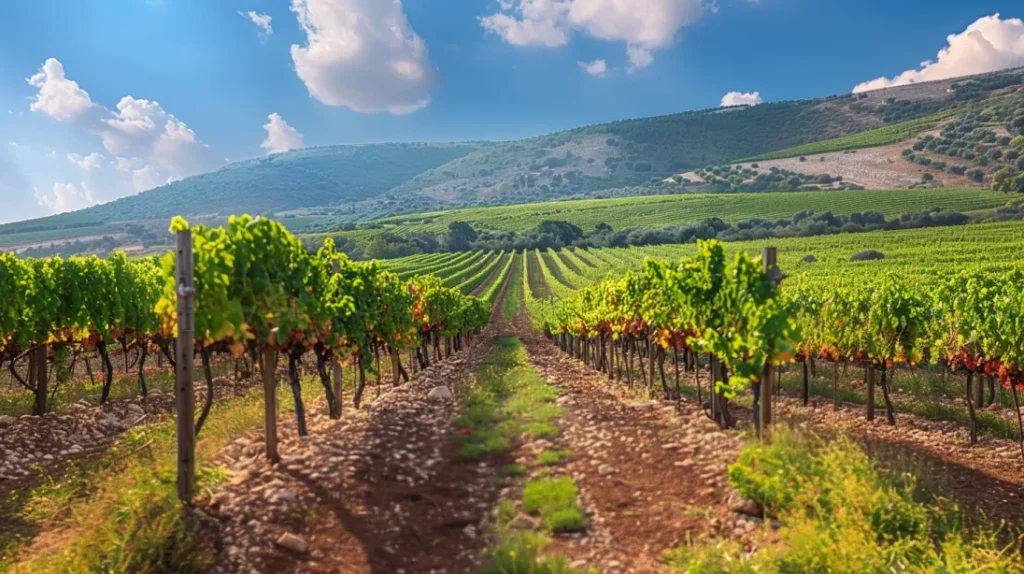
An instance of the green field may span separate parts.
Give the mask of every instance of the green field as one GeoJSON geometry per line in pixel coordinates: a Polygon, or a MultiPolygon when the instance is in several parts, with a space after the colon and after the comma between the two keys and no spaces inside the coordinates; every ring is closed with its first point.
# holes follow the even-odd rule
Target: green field
{"type": "Polygon", "coordinates": [[[648,196],[552,202],[438,212],[381,220],[379,229],[364,229],[336,234],[361,242],[385,231],[400,235],[425,231],[440,233],[446,231],[450,222],[467,221],[477,229],[522,230],[533,227],[546,220],[564,220],[580,226],[585,231],[592,231],[597,224],[604,222],[617,229],[642,226],[656,227],[694,223],[716,216],[728,222],[755,218],[770,219],[789,218],[801,210],[830,211],[839,216],[861,211],[877,211],[889,216],[940,208],[968,212],[990,209],[1004,205],[1007,200],[1006,194],[978,189],[904,189],[898,190],[817,191],[772,193],[699,194],[648,196]]]}
{"type": "MultiPolygon", "coordinates": [[[[726,245],[728,252],[743,250],[758,256],[767,245],[777,247],[779,267],[788,277],[787,282],[841,277],[852,282],[870,282],[889,275],[919,278],[923,281],[962,269],[977,267],[992,270],[1003,270],[1024,264],[1024,221],[967,225],[951,228],[934,228],[849,234],[730,243],[726,245]],[[885,256],[882,260],[850,262],[851,255],[869,249],[881,251],[885,256]],[[809,254],[818,260],[813,263],[801,262],[809,254]]],[[[577,250],[569,255],[581,270],[577,273],[551,252],[530,252],[531,273],[536,268],[539,276],[529,278],[546,299],[552,290],[556,296],[568,288],[562,278],[575,287],[598,281],[610,273],[620,273],[630,268],[638,268],[646,257],[671,260],[694,254],[695,244],[592,250],[577,250]]],[[[391,269],[403,269],[405,259],[390,262],[391,269]]],[[[444,256],[452,260],[466,255],[457,253],[444,256]]]]}
{"type": "Polygon", "coordinates": [[[955,110],[895,124],[872,130],[758,155],[730,163],[735,163],[763,161],[849,150],[886,145],[910,139],[924,131],[936,128],[941,122],[958,114],[955,110]]]}

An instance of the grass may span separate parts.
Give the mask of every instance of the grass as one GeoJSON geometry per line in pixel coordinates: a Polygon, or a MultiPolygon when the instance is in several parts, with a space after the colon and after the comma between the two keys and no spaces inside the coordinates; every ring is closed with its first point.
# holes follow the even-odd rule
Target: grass
{"type": "Polygon", "coordinates": [[[521,258],[525,257],[525,253],[513,255],[514,261],[510,273],[510,284],[503,303],[503,314],[505,319],[510,319],[518,313],[523,295],[523,269],[524,263],[521,258]]]}
{"type": "Polygon", "coordinates": [[[585,570],[569,567],[567,559],[559,557],[541,557],[541,551],[551,540],[544,535],[528,532],[518,532],[505,535],[500,543],[492,550],[489,563],[480,570],[481,574],[596,574],[596,569],[585,570]]]}
{"type": "MultiPolygon", "coordinates": [[[[913,372],[902,370],[896,370],[890,388],[894,412],[913,414],[930,420],[955,422],[966,427],[970,425],[969,413],[965,406],[956,406],[943,402],[961,398],[966,391],[963,378],[952,376],[943,378],[925,370],[918,369],[913,372]]],[[[976,415],[979,432],[994,437],[1014,440],[1018,438],[1017,422],[989,411],[977,410],[976,415]]],[[[817,365],[818,377],[809,377],[810,393],[814,397],[830,403],[832,395],[831,379],[833,366],[827,363],[817,365]]],[[[836,395],[841,402],[862,405],[867,405],[866,388],[857,389],[848,384],[850,377],[841,375],[836,395]]],[[[797,364],[797,370],[784,374],[780,381],[783,392],[794,396],[802,393],[802,375],[797,364]]],[[[879,386],[875,396],[876,416],[884,416],[884,399],[879,386]]],[[[1000,392],[996,402],[1007,408],[1013,409],[1012,399],[1000,392]]],[[[863,374],[862,369],[850,369],[854,373],[863,374]]]]}
{"type": "MultiPolygon", "coordinates": [[[[97,405],[102,390],[103,374],[97,371],[93,382],[86,377],[62,383],[50,401],[50,410],[57,413],[63,413],[71,405],[83,399],[97,405]]],[[[5,383],[0,390],[0,415],[9,415],[18,416],[32,413],[34,396],[15,383],[9,384],[5,383]]],[[[138,381],[137,370],[126,374],[116,363],[111,388],[110,400],[130,399],[138,395],[138,381]]],[[[168,365],[165,371],[146,375],[147,390],[158,390],[165,393],[173,392],[174,382],[174,373],[168,365]]],[[[212,366],[214,377],[229,376],[233,373],[234,367],[233,361],[215,361],[212,366]]],[[[152,353],[147,362],[150,366],[157,365],[152,353]]],[[[51,377],[50,384],[51,393],[56,383],[51,377]]],[[[5,366],[2,376],[9,377],[5,366]]]]}
{"type": "Polygon", "coordinates": [[[688,544],[668,554],[665,559],[675,571],[690,573],[786,573],[790,572],[879,573],[899,571],[918,572],[1021,572],[1021,566],[1012,546],[1000,548],[995,531],[985,527],[970,530],[963,526],[960,510],[947,499],[933,497],[918,489],[913,475],[882,473],[861,449],[844,437],[827,443],[813,436],[799,435],[780,429],[774,434],[772,444],[758,443],[747,448],[729,469],[730,482],[742,496],[758,501],[783,524],[774,541],[762,530],[758,551],[750,556],[735,542],[688,544]]]}
{"type": "MultiPolygon", "coordinates": [[[[98,458],[72,467],[66,472],[29,491],[16,493],[0,507],[7,524],[0,526],[0,555],[7,557],[0,564],[0,571],[44,573],[85,572],[200,572],[211,565],[211,550],[205,542],[196,538],[198,523],[194,516],[177,501],[176,476],[176,425],[169,417],[165,422],[127,431],[118,444],[98,458]],[[44,529],[61,534],[52,549],[19,561],[16,553],[44,529]]],[[[228,477],[224,469],[203,464],[214,454],[238,436],[263,426],[263,392],[255,390],[242,397],[215,404],[196,445],[197,492],[212,491],[228,477]]],[[[310,401],[321,394],[322,388],[311,380],[303,386],[304,400],[310,401]]],[[[278,389],[280,405],[290,404],[289,392],[284,384],[278,389]]]]}
{"type": "Polygon", "coordinates": [[[545,450],[538,454],[538,460],[542,465],[549,466],[556,465],[560,463],[571,456],[572,451],[567,449],[565,450],[559,450],[555,451],[549,450],[545,450]]]}
{"type": "Polygon", "coordinates": [[[538,515],[547,529],[553,532],[569,532],[585,530],[587,526],[587,521],[577,503],[578,488],[570,477],[562,476],[555,478],[542,478],[531,481],[524,487],[522,497],[523,509],[532,514],[538,515]]]}
{"type": "Polygon", "coordinates": [[[461,429],[453,438],[459,445],[458,454],[463,457],[474,458],[496,455],[507,452],[515,441],[522,437],[537,438],[554,436],[559,431],[549,421],[561,414],[561,408],[554,404],[556,393],[529,365],[523,344],[516,337],[502,337],[492,355],[485,360],[477,375],[477,382],[468,398],[463,414],[456,418],[455,425],[461,429]]]}

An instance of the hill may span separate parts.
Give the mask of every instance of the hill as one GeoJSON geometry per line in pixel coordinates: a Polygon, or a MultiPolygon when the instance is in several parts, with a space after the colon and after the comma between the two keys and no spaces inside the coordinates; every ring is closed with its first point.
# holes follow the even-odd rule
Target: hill
{"type": "MultiPolygon", "coordinates": [[[[991,165],[979,175],[975,166],[957,166],[931,185],[984,185],[1014,154],[1005,140],[1020,111],[1015,91],[1024,81],[1021,71],[1007,71],[970,78],[891,88],[874,92],[736,108],[719,108],[589,126],[514,142],[430,144],[414,143],[313,148],[245,161],[106,204],[73,213],[0,226],[0,250],[84,240],[127,245],[165,241],[166,220],[175,213],[216,223],[227,213],[244,212],[278,215],[295,232],[335,232],[355,222],[428,211],[616,195],[618,190],[640,185],[642,194],[689,191],[744,191],[732,185],[679,175],[743,158],[784,157],[789,152],[843,150],[938,134],[958,125],[951,137],[919,142],[903,157],[894,146],[868,172],[885,163],[929,162],[928,153],[949,152],[952,144],[991,147],[987,130],[993,132],[998,150],[979,159],[977,149],[958,156],[991,165]],[[997,108],[999,126],[992,126],[992,107],[997,108]],[[664,189],[666,182],[679,188],[664,189]]],[[[820,160],[813,165],[784,165],[785,169],[812,177],[844,169],[842,161],[827,169],[820,160]]],[[[933,180],[916,167],[887,186],[905,186],[933,180]]],[[[945,164],[932,161],[929,170],[945,164]]]]}
{"type": "MultiPolygon", "coordinates": [[[[375,236],[386,233],[407,237],[422,233],[443,234],[452,222],[466,222],[476,230],[521,231],[535,227],[544,221],[566,221],[579,227],[585,232],[593,231],[600,224],[610,225],[614,229],[694,224],[715,216],[728,223],[759,218],[769,220],[784,219],[804,210],[841,215],[871,211],[890,216],[940,209],[979,215],[1002,206],[1007,202],[1006,194],[985,190],[965,188],[960,189],[829,190],[781,192],[665,195],[534,203],[518,205],[443,211],[384,219],[359,225],[355,230],[330,234],[364,244],[375,236]]],[[[303,235],[313,244],[322,239],[323,234],[303,235]]]]}

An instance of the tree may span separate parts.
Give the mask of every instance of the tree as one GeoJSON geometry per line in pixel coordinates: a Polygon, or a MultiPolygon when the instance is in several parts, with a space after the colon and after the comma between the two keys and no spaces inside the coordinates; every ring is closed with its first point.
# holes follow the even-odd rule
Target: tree
{"type": "Polygon", "coordinates": [[[470,244],[478,238],[478,234],[469,223],[460,221],[449,223],[448,230],[448,242],[449,248],[453,251],[464,251],[470,249],[470,244]]]}

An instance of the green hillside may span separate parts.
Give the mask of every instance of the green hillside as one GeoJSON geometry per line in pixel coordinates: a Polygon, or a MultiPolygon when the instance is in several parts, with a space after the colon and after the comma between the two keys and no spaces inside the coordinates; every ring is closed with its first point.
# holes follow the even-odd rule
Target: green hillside
{"type": "Polygon", "coordinates": [[[727,222],[756,218],[771,219],[787,218],[802,210],[821,212],[830,211],[837,215],[846,215],[854,212],[875,211],[889,216],[940,208],[963,212],[973,212],[1003,206],[1007,200],[1006,194],[979,189],[905,189],[901,190],[866,190],[672,195],[550,202],[508,206],[445,211],[386,219],[368,224],[363,229],[335,234],[360,242],[385,232],[404,235],[420,232],[443,233],[453,221],[465,221],[477,229],[520,230],[531,228],[546,220],[568,221],[590,232],[600,223],[606,223],[617,229],[642,226],[653,227],[694,223],[716,216],[727,222]]]}
{"type": "MultiPolygon", "coordinates": [[[[160,240],[168,218],[178,214],[215,223],[227,213],[276,214],[296,233],[335,232],[361,221],[440,210],[610,196],[634,186],[644,195],[700,191],[702,184],[671,177],[689,170],[795,149],[864,147],[899,140],[934,125],[938,116],[958,125],[969,115],[972,128],[985,122],[989,100],[1017,89],[1024,77],[1007,71],[960,83],[945,81],[889,89],[872,93],[763,104],[754,107],[719,108],[589,126],[514,142],[429,144],[409,143],[312,148],[235,163],[215,172],[203,174],[83,211],[0,226],[0,248],[15,248],[81,239],[93,242],[105,237],[121,246],[148,245],[160,240]]],[[[78,252],[88,252],[88,246],[77,246],[78,252]]],[[[999,149],[1004,159],[1011,154],[999,149]]]]}

